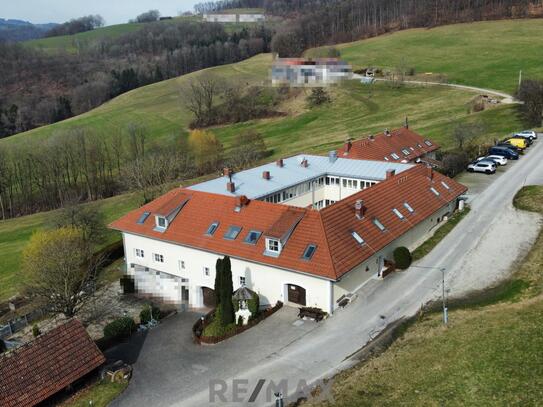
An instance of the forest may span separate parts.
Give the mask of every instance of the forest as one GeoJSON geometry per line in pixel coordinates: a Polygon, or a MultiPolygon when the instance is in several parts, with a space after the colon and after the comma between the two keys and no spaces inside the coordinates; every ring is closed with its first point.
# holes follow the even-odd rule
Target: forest
{"type": "Polygon", "coordinates": [[[226,31],[220,24],[189,21],[167,23],[147,23],[142,29],[116,38],[98,40],[80,48],[76,54],[64,53],[49,54],[17,43],[0,42],[0,138],[8,136],[40,126],[56,122],[87,111],[120,94],[135,88],[209,67],[236,62],[263,52],[269,52],[273,32],[263,26],[226,31]]]}

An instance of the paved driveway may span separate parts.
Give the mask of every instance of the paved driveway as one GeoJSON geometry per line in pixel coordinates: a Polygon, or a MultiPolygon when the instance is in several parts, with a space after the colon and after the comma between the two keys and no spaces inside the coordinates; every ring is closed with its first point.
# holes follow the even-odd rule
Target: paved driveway
{"type": "Polygon", "coordinates": [[[416,266],[447,268],[447,285],[454,288],[452,293],[459,295],[506,276],[519,250],[527,249],[539,231],[539,219],[537,215],[517,212],[511,205],[512,198],[522,185],[543,182],[543,140],[539,140],[526,155],[471,199],[472,210],[460,224],[427,256],[405,272],[394,274],[381,281],[372,280],[359,291],[357,300],[321,324],[306,323],[300,327],[292,325],[296,316],[288,308],[249,331],[214,347],[196,348],[186,341],[193,317],[187,314],[165,322],[162,326],[149,334],[136,364],[134,378],[125,394],[114,404],[120,406],[217,406],[266,405],[265,390],[270,380],[277,382],[286,378],[290,396],[301,378],[311,383],[322,377],[329,377],[357,362],[352,356],[390,322],[416,313],[422,303],[439,297],[441,290],[441,274],[438,270],[424,269],[416,266]],[[209,379],[221,378],[227,381],[231,391],[233,379],[248,380],[243,386],[248,391],[242,402],[233,402],[231,392],[227,403],[209,403],[209,379]],[[248,403],[248,398],[260,379],[266,379],[264,389],[254,403],[248,403]]]}

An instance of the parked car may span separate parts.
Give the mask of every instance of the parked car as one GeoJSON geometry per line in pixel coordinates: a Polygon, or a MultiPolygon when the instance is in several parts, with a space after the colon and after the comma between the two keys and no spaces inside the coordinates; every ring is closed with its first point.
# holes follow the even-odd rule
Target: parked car
{"type": "Polygon", "coordinates": [[[513,145],[508,143],[501,142],[495,145],[498,147],[507,148],[511,150],[520,155],[521,154],[523,154],[523,150],[513,145]]]}
{"type": "Polygon", "coordinates": [[[491,161],[501,166],[506,165],[508,160],[504,156],[494,155],[489,155],[481,157],[480,157],[476,160],[479,161],[491,161]]]}
{"type": "Polygon", "coordinates": [[[531,130],[526,130],[518,133],[514,134],[514,137],[518,137],[527,138],[533,141],[534,140],[538,138],[537,134],[535,131],[531,130]]]}
{"type": "Polygon", "coordinates": [[[510,138],[505,140],[504,139],[504,143],[512,145],[522,150],[526,149],[529,145],[529,141],[523,138],[510,138]]]}
{"type": "Polygon", "coordinates": [[[488,161],[480,161],[478,162],[474,162],[469,164],[467,168],[468,173],[469,172],[480,172],[488,174],[494,174],[496,171],[496,164],[492,162],[488,161]]]}
{"type": "Polygon", "coordinates": [[[489,155],[496,155],[504,157],[508,159],[509,160],[518,160],[519,158],[519,154],[511,149],[511,148],[506,147],[494,146],[489,149],[489,155]]]}

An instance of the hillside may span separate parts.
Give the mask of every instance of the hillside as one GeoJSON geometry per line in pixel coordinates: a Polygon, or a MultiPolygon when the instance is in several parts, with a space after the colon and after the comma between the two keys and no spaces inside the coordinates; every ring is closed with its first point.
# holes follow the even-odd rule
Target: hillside
{"type": "Polygon", "coordinates": [[[374,66],[392,68],[402,65],[406,67],[414,67],[419,74],[443,74],[451,82],[499,90],[514,93],[518,83],[519,71],[522,70],[524,78],[532,76],[543,77],[540,56],[543,52],[543,42],[539,41],[543,32],[543,26],[541,18],[531,20],[514,20],[494,21],[452,25],[428,29],[413,29],[338,46],[344,59],[350,62],[357,68],[374,66]]]}
{"type": "MultiPolygon", "coordinates": [[[[472,405],[540,405],[543,385],[543,369],[541,348],[543,350],[543,276],[540,271],[543,260],[543,231],[539,236],[531,250],[519,266],[511,281],[493,304],[482,306],[478,305],[452,311],[448,328],[443,326],[440,313],[427,315],[411,326],[382,354],[357,367],[338,375],[334,381],[333,389],[336,406],[353,406],[396,405],[413,406],[472,405]]],[[[543,213],[543,186],[529,186],[520,190],[514,201],[515,206],[520,209],[543,213]]],[[[330,404],[312,402],[301,405],[325,407],[330,404]]]]}

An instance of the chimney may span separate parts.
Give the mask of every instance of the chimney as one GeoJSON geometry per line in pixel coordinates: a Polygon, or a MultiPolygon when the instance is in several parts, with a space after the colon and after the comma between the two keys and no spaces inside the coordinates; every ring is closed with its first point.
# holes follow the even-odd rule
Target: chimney
{"type": "Polygon", "coordinates": [[[345,152],[349,152],[352,146],[352,144],[351,140],[347,140],[344,145],[344,148],[345,152]]]}
{"type": "Polygon", "coordinates": [[[249,200],[246,195],[241,195],[236,197],[236,208],[240,208],[240,209],[248,204],[249,200]]]}
{"type": "Polygon", "coordinates": [[[277,166],[279,167],[283,167],[284,165],[283,159],[278,159],[276,162],[277,166]]]}
{"type": "Polygon", "coordinates": [[[228,182],[227,185],[227,191],[231,192],[229,193],[234,193],[235,191],[235,183],[233,182],[228,182]]]}
{"type": "Polygon", "coordinates": [[[270,180],[271,176],[270,178],[270,171],[263,171],[262,175],[263,179],[268,180],[270,180]]]}
{"type": "Polygon", "coordinates": [[[387,127],[384,131],[384,134],[389,137],[391,136],[391,133],[387,127]]]}
{"type": "Polygon", "coordinates": [[[388,169],[386,172],[386,180],[388,180],[394,177],[395,173],[395,169],[388,169]]]}
{"type": "Polygon", "coordinates": [[[433,180],[433,170],[432,166],[428,165],[426,168],[427,175],[430,180],[433,180]]]}
{"type": "Polygon", "coordinates": [[[227,167],[226,167],[224,168],[223,169],[223,175],[227,177],[231,177],[230,176],[232,173],[231,169],[227,167]]]}
{"type": "Polygon", "coordinates": [[[309,167],[308,166],[308,161],[305,157],[301,162],[301,166],[305,168],[309,167]]]}
{"type": "Polygon", "coordinates": [[[366,210],[363,200],[357,200],[355,203],[355,214],[358,219],[362,219],[364,217],[366,210]]]}
{"type": "Polygon", "coordinates": [[[374,135],[370,134],[369,136],[369,140],[374,141],[375,139],[374,135]]]}
{"type": "Polygon", "coordinates": [[[328,152],[329,161],[332,163],[334,163],[337,159],[337,152],[335,150],[328,152]]]}

